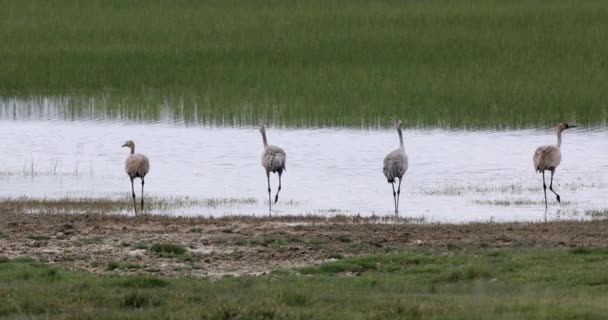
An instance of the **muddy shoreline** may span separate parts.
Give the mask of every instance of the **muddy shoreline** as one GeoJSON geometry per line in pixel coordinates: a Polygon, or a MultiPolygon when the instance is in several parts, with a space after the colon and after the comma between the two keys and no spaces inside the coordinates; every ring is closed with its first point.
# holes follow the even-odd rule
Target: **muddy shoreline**
{"type": "Polygon", "coordinates": [[[157,216],[128,217],[121,215],[87,214],[28,214],[12,211],[0,213],[0,256],[11,258],[24,257],[69,268],[84,270],[95,273],[138,274],[161,276],[211,276],[264,274],[276,269],[301,267],[354,255],[391,252],[408,248],[432,248],[445,251],[451,248],[550,247],[587,247],[608,245],[606,234],[608,221],[563,221],[543,223],[418,224],[405,221],[388,221],[380,218],[338,217],[329,218],[309,216],[297,217],[256,217],[188,218],[157,216]],[[182,252],[163,251],[166,243],[186,249],[182,252]]]}

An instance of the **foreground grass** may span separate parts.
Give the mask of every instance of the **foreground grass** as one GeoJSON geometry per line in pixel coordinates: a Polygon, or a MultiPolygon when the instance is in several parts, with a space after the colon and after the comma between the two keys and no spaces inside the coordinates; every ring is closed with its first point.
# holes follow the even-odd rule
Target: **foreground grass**
{"type": "Polygon", "coordinates": [[[510,249],[473,249],[453,246],[448,251],[408,250],[393,254],[354,257],[296,270],[281,270],[259,277],[227,277],[216,280],[183,278],[160,278],[136,276],[99,276],[81,272],[58,269],[26,259],[0,259],[0,316],[36,318],[65,318],[146,319],[157,318],[250,319],[311,319],[413,318],[422,319],[441,318],[445,319],[496,318],[562,319],[603,317],[608,310],[607,298],[608,280],[606,273],[608,249],[544,249],[532,248],[510,249]]]}
{"type": "Polygon", "coordinates": [[[386,125],[396,117],[407,119],[407,124],[451,127],[474,126],[483,127],[553,125],[558,121],[575,120],[580,124],[604,124],[607,114],[608,94],[604,87],[607,79],[608,36],[606,3],[602,1],[503,1],[495,0],[369,1],[317,0],[301,2],[291,1],[170,1],[72,0],[46,1],[0,1],[0,94],[5,108],[13,106],[13,98],[24,98],[26,103],[17,107],[49,108],[48,95],[61,109],[60,113],[66,117],[91,117],[152,120],[166,116],[167,107],[174,117],[187,122],[231,124],[257,124],[261,121],[289,125],[386,125]]]}

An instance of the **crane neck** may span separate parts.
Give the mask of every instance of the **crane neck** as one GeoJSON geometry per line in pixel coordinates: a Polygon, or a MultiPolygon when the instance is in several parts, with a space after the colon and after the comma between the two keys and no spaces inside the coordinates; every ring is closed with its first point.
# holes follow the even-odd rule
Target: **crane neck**
{"type": "Polygon", "coordinates": [[[562,140],[562,131],[558,131],[557,134],[557,147],[560,148],[561,148],[562,140]]]}
{"type": "Polygon", "coordinates": [[[134,146],[130,146],[130,153],[131,155],[135,153],[135,147],[134,146]]]}
{"type": "Polygon", "coordinates": [[[263,140],[263,143],[265,148],[268,147],[267,139],[265,130],[262,130],[261,132],[263,140]]]}
{"type": "Polygon", "coordinates": [[[403,148],[404,150],[404,142],[402,132],[400,126],[397,130],[398,132],[400,143],[400,148],[403,148]]]}

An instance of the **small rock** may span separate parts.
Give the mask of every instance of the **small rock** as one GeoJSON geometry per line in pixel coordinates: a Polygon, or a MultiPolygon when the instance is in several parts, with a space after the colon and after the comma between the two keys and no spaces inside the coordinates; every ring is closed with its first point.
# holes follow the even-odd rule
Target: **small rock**
{"type": "Polygon", "coordinates": [[[41,243],[37,241],[33,241],[29,243],[28,246],[31,247],[41,247],[41,243]]]}
{"type": "Polygon", "coordinates": [[[137,250],[132,250],[127,252],[128,255],[131,256],[141,256],[145,254],[146,250],[140,249],[135,249],[137,250]]]}

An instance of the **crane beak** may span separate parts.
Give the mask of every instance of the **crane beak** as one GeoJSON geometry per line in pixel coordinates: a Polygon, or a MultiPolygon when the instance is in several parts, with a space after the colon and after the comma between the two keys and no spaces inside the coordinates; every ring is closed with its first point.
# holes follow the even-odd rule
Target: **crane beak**
{"type": "Polygon", "coordinates": [[[576,126],[578,125],[568,125],[567,129],[574,128],[578,127],[576,126]]]}
{"type": "Polygon", "coordinates": [[[126,143],[121,146],[122,147],[127,147],[127,144],[126,143]]]}

